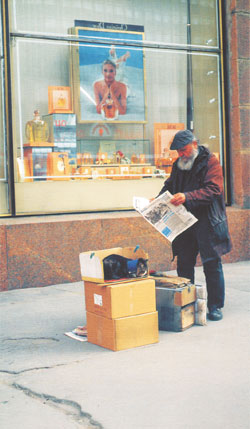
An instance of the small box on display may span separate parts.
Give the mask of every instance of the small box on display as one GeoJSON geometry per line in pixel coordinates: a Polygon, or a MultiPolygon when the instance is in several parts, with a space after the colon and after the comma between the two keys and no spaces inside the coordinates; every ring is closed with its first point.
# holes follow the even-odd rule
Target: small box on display
{"type": "Polygon", "coordinates": [[[104,179],[106,174],[105,169],[106,168],[92,167],[91,168],[91,174],[93,179],[104,179]]]}
{"type": "Polygon", "coordinates": [[[117,177],[119,174],[119,167],[108,167],[110,168],[106,168],[106,177],[112,179],[115,177],[117,177]]]}
{"type": "Polygon", "coordinates": [[[30,176],[33,176],[33,181],[40,180],[41,180],[43,177],[45,181],[48,174],[49,175],[47,168],[47,160],[48,156],[50,156],[52,152],[52,148],[50,147],[24,147],[24,157],[25,163],[29,166],[30,176]]]}
{"type": "Polygon", "coordinates": [[[18,157],[17,160],[17,167],[18,181],[21,182],[33,182],[33,165],[28,158],[25,158],[25,157],[22,159],[18,157]]]}
{"type": "Polygon", "coordinates": [[[125,164],[124,165],[120,165],[119,168],[119,175],[115,178],[120,179],[129,179],[130,177],[130,166],[125,164]]]}
{"type": "Polygon", "coordinates": [[[80,178],[81,179],[83,180],[88,179],[92,177],[92,174],[91,167],[87,166],[82,166],[80,167],[79,167],[78,171],[80,178]]]}
{"type": "Polygon", "coordinates": [[[113,319],[106,318],[96,314],[87,311],[86,316],[87,322],[88,342],[116,351],[123,350],[140,346],[156,343],[159,341],[158,325],[158,315],[157,311],[149,313],[132,316],[113,319]]]}
{"type": "Polygon", "coordinates": [[[105,284],[100,284],[84,281],[86,311],[100,315],[107,318],[118,318],[152,312],[156,311],[155,286],[155,281],[151,279],[138,279],[135,281],[130,281],[129,280],[117,283],[113,283],[109,285],[105,284]]]}
{"type": "Polygon", "coordinates": [[[141,179],[142,177],[142,167],[135,166],[131,166],[130,169],[130,179],[141,179]]]}
{"type": "Polygon", "coordinates": [[[146,166],[148,167],[143,167],[142,170],[144,178],[146,176],[152,176],[152,175],[154,171],[155,167],[151,166],[146,166]]]}
{"type": "Polygon", "coordinates": [[[76,136],[76,115],[69,113],[55,113],[53,114],[43,116],[44,121],[48,124],[49,130],[49,141],[53,143],[55,147],[55,151],[68,152],[70,157],[76,158],[77,149],[76,136]]]}
{"type": "MultiPolygon", "coordinates": [[[[106,280],[104,276],[104,269],[103,260],[107,257],[111,255],[119,255],[125,258],[132,260],[136,260],[141,259],[148,260],[148,254],[141,249],[137,246],[135,247],[128,247],[122,248],[120,247],[108,249],[84,252],[79,255],[80,262],[81,276],[84,281],[88,281],[96,283],[102,283],[106,280]]],[[[130,281],[137,280],[139,279],[135,277],[130,279],[130,281]]],[[[148,277],[148,273],[142,277],[148,277]]]]}
{"type": "Polygon", "coordinates": [[[58,152],[52,152],[47,154],[47,176],[48,176],[47,180],[69,180],[70,178],[70,168],[69,164],[68,153],[58,152]]]}

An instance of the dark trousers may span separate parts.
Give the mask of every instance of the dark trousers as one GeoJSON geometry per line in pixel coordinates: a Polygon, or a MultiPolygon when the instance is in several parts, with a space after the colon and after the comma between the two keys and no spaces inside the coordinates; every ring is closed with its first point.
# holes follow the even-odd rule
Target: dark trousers
{"type": "MultiPolygon", "coordinates": [[[[205,276],[206,280],[207,292],[208,298],[207,303],[209,310],[213,305],[221,309],[224,305],[225,291],[225,287],[223,271],[221,261],[222,260],[218,257],[203,263],[203,269],[205,276]]],[[[190,279],[193,284],[195,283],[194,268],[196,263],[196,259],[198,254],[198,248],[192,243],[187,251],[187,248],[180,251],[177,257],[177,270],[178,276],[183,277],[190,279]]]]}

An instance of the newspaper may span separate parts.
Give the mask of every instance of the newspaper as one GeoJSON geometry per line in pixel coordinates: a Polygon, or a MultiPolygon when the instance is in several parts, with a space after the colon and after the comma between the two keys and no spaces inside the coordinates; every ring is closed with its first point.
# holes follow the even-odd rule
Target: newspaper
{"type": "Polygon", "coordinates": [[[141,197],[133,197],[133,208],[137,211],[153,226],[171,243],[177,236],[197,222],[197,218],[189,212],[186,209],[183,205],[175,206],[169,202],[173,196],[169,191],[167,191],[155,199],[151,203],[148,199],[141,197]]]}
{"type": "Polygon", "coordinates": [[[88,341],[87,336],[80,336],[76,334],[72,331],[70,332],[65,332],[65,335],[69,337],[78,341],[85,342],[87,342],[88,341]]]}

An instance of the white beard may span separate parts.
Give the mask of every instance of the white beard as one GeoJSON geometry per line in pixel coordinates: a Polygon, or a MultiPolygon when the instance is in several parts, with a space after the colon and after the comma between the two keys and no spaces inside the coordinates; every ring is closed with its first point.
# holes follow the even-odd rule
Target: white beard
{"type": "Polygon", "coordinates": [[[195,160],[198,155],[198,149],[194,148],[193,151],[193,152],[190,157],[180,157],[177,162],[177,165],[179,169],[184,170],[191,170],[191,169],[193,166],[195,160]]]}

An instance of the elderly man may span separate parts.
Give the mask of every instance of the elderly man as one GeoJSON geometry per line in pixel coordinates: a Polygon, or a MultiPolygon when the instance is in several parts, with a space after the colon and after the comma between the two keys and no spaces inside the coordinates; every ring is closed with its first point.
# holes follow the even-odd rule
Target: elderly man
{"type": "Polygon", "coordinates": [[[208,319],[215,321],[221,320],[223,316],[221,309],[224,305],[225,289],[223,271],[221,261],[221,255],[228,253],[231,249],[231,243],[227,223],[223,191],[223,180],[222,169],[216,157],[205,146],[200,146],[190,130],[176,132],[170,150],[177,150],[179,157],[175,162],[170,176],[165,182],[159,195],[168,190],[173,196],[171,203],[177,206],[182,203],[199,220],[195,224],[176,238],[172,243],[173,257],[177,256],[177,272],[179,276],[189,278],[194,284],[194,269],[198,252],[201,258],[206,281],[208,296],[208,319]]]}

